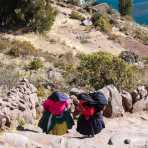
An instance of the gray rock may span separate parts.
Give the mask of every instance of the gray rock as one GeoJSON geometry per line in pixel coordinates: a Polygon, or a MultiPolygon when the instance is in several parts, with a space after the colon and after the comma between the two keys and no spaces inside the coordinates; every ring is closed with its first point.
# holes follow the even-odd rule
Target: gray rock
{"type": "Polygon", "coordinates": [[[133,103],[134,103],[142,99],[144,99],[148,96],[148,92],[145,86],[140,86],[130,94],[132,94],[133,103]]]}
{"type": "Polygon", "coordinates": [[[5,115],[0,115],[0,125],[1,129],[5,129],[6,127],[10,127],[10,118],[9,118],[5,115]]]}
{"type": "Polygon", "coordinates": [[[142,99],[146,97],[148,94],[147,90],[145,86],[139,86],[137,89],[137,90],[140,95],[141,100],[142,99]]]}
{"type": "Polygon", "coordinates": [[[122,99],[122,103],[123,107],[126,112],[131,112],[132,108],[132,97],[130,93],[124,90],[121,92],[122,99]]]}
{"type": "Polygon", "coordinates": [[[106,86],[102,89],[98,91],[100,91],[105,95],[108,100],[108,104],[104,112],[104,115],[107,117],[116,117],[123,116],[124,110],[122,104],[122,98],[119,92],[116,87],[112,85],[107,85],[109,86],[106,86]]]}

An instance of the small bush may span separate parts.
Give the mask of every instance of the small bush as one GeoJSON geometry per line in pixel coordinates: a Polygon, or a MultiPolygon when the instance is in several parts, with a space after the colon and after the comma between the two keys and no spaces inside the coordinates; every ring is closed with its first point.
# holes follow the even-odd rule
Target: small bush
{"type": "Polygon", "coordinates": [[[74,70],[75,72],[75,80],[77,81],[78,85],[85,86],[89,86],[92,88],[98,89],[104,87],[104,86],[109,84],[113,84],[120,89],[123,88],[129,89],[133,88],[136,84],[136,79],[135,74],[136,76],[136,70],[135,66],[132,66],[127,64],[120,58],[107,53],[99,52],[100,53],[95,53],[88,55],[81,55],[80,57],[81,61],[80,64],[76,70],[74,70]]]}
{"type": "Polygon", "coordinates": [[[85,17],[81,15],[82,14],[76,11],[72,11],[70,15],[70,18],[75,19],[82,21],[86,18],[85,17]]]}
{"type": "Polygon", "coordinates": [[[36,53],[36,49],[35,48],[30,42],[26,41],[15,41],[11,42],[11,44],[9,48],[11,49],[9,50],[8,55],[10,55],[16,57],[21,57],[19,56],[25,57],[29,55],[30,57],[30,55],[34,55],[36,53]]]}
{"type": "Polygon", "coordinates": [[[40,86],[37,87],[37,96],[40,97],[45,97],[46,96],[45,89],[44,87],[40,85],[40,86]]]}
{"type": "Polygon", "coordinates": [[[42,68],[43,67],[43,63],[39,58],[35,58],[35,59],[31,61],[28,67],[30,70],[37,70],[42,68]]]}
{"type": "Polygon", "coordinates": [[[35,12],[32,13],[34,13],[33,16],[32,20],[28,23],[28,27],[29,25],[34,31],[38,31],[41,32],[49,30],[53,24],[53,23],[55,19],[55,17],[57,13],[51,6],[47,0],[37,0],[37,6],[35,6],[35,12]]]}
{"type": "Polygon", "coordinates": [[[112,26],[108,17],[107,14],[105,14],[95,13],[92,17],[92,21],[94,25],[94,26],[99,27],[102,31],[106,32],[110,32],[112,30],[112,26]]]}

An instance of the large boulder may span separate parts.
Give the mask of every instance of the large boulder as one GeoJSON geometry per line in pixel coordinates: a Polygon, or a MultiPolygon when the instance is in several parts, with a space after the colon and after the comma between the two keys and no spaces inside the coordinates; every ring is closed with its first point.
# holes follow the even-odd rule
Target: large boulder
{"type": "Polygon", "coordinates": [[[121,92],[122,99],[122,103],[123,107],[126,112],[131,112],[133,104],[132,103],[132,97],[130,93],[124,90],[121,92]]]}
{"type": "Polygon", "coordinates": [[[108,100],[108,104],[104,112],[104,115],[107,117],[116,117],[123,116],[124,110],[122,104],[122,98],[119,92],[115,86],[113,85],[109,85],[99,90],[99,91],[103,93],[108,100]]]}
{"type": "Polygon", "coordinates": [[[36,118],[36,112],[35,105],[37,101],[38,103],[37,90],[28,80],[24,79],[23,79],[15,87],[9,91],[6,97],[2,98],[0,98],[0,128],[2,128],[5,126],[9,127],[11,125],[9,124],[15,123],[20,120],[25,120],[25,122],[29,123],[33,123],[35,118],[36,118]]]}

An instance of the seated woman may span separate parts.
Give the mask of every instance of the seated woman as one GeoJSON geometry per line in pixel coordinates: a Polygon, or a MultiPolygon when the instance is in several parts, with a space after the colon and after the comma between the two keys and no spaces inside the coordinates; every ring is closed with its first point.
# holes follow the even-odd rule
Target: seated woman
{"type": "Polygon", "coordinates": [[[94,137],[94,135],[99,133],[105,126],[103,119],[103,115],[102,114],[106,104],[107,104],[107,102],[106,98],[102,95],[98,93],[97,95],[91,94],[81,94],[78,96],[79,102],[79,106],[78,104],[77,110],[79,110],[80,114],[79,119],[78,117],[77,127],[77,131],[81,134],[85,135],[89,137],[94,137]]]}
{"type": "Polygon", "coordinates": [[[47,100],[43,102],[43,106],[44,110],[45,110],[41,119],[39,122],[39,127],[43,129],[43,133],[44,132],[48,134],[59,135],[63,135],[69,130],[67,129],[71,129],[74,124],[74,122],[70,113],[68,109],[69,103],[69,97],[64,94],[65,93],[59,92],[55,92],[50,96],[49,96],[47,100]]]}

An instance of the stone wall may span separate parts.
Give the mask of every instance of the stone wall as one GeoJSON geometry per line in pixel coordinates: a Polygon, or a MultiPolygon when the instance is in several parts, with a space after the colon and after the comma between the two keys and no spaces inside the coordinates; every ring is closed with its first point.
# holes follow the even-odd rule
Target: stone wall
{"type": "Polygon", "coordinates": [[[28,123],[33,123],[35,118],[36,118],[36,112],[35,105],[38,100],[37,95],[37,90],[28,80],[24,79],[23,79],[13,88],[8,92],[7,96],[3,98],[1,96],[0,101],[0,128],[9,127],[10,127],[12,123],[20,119],[26,120],[24,121],[28,123]]]}

